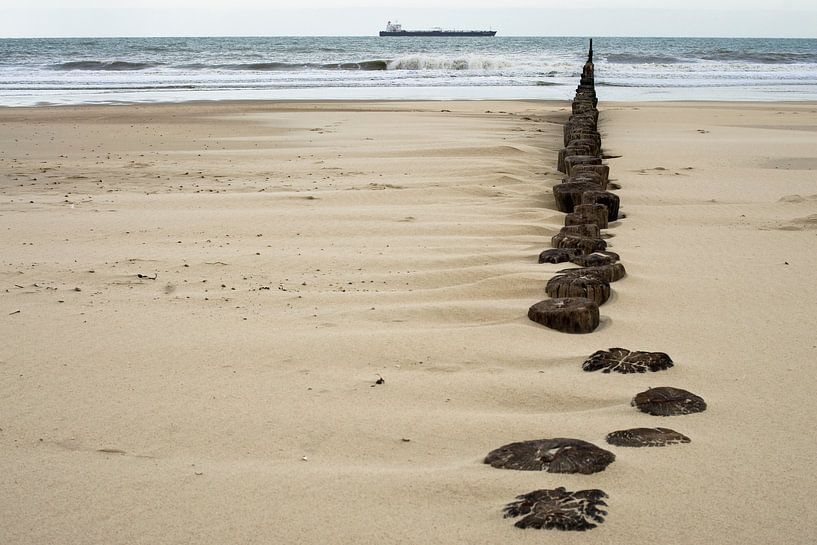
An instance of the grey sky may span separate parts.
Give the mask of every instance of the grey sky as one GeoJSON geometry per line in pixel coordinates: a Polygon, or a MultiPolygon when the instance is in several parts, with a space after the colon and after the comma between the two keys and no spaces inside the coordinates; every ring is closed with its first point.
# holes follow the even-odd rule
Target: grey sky
{"type": "Polygon", "coordinates": [[[813,0],[764,1],[756,0],[697,0],[675,1],[619,0],[411,0],[300,0],[289,2],[265,0],[120,0],[114,3],[110,0],[0,0],[0,37],[83,36],[318,35],[374,35],[390,20],[398,19],[407,28],[438,26],[449,28],[494,28],[501,35],[698,36],[817,37],[817,3],[813,0]]]}

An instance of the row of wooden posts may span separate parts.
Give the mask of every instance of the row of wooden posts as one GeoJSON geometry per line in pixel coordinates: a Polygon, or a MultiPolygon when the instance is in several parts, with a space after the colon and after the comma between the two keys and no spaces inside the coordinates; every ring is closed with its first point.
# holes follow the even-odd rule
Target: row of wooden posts
{"type": "Polygon", "coordinates": [[[552,189],[557,208],[566,214],[564,227],[551,240],[553,248],[542,252],[539,257],[539,263],[555,263],[570,262],[581,267],[562,270],[547,283],[546,292],[551,298],[535,304],[529,310],[529,318],[550,328],[569,333],[590,333],[599,326],[599,306],[607,302],[611,292],[610,283],[618,280],[626,274],[617,254],[607,251],[607,244],[601,233],[619,218],[619,197],[608,190],[610,166],[602,164],[602,144],[598,126],[599,115],[595,90],[592,39],[587,60],[583,67],[581,78],[572,103],[572,112],[564,128],[564,148],[559,151],[558,170],[568,176],[552,189]]]}
{"type": "MultiPolygon", "coordinates": [[[[539,263],[572,262],[580,267],[562,270],[547,283],[546,291],[551,298],[535,304],[529,310],[529,318],[555,330],[572,333],[590,333],[599,325],[599,305],[604,304],[610,296],[610,283],[623,277],[625,272],[617,254],[608,251],[601,231],[619,218],[619,198],[608,190],[609,168],[602,164],[601,138],[597,128],[598,114],[594,82],[592,41],[572,107],[572,113],[564,129],[564,147],[559,154],[559,170],[568,176],[552,190],[559,210],[566,213],[564,227],[552,239],[553,248],[540,253],[539,263]]],[[[505,518],[517,518],[515,527],[575,531],[590,530],[605,521],[608,495],[600,489],[570,491],[560,487],[553,489],[540,489],[520,495],[503,509],[505,518]]],[[[495,468],[556,473],[592,474],[603,470],[617,459],[614,453],[583,440],[570,438],[546,438],[510,443],[490,452],[484,461],[495,468]]],[[[666,371],[674,366],[672,359],[664,352],[631,351],[623,348],[596,351],[582,365],[583,371],[626,374],[666,371]]],[[[639,393],[630,402],[641,412],[662,417],[694,414],[706,410],[706,402],[700,397],[685,390],[672,387],[655,387],[639,393]]],[[[689,437],[672,429],[661,427],[639,427],[610,432],[605,436],[606,443],[615,447],[662,447],[692,442],[689,437]]]]}

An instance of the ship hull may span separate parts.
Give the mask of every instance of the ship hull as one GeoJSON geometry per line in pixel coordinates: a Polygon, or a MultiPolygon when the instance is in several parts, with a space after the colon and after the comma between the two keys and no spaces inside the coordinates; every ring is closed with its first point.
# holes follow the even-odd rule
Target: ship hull
{"type": "Polygon", "coordinates": [[[488,37],[495,36],[497,31],[399,31],[395,32],[391,31],[380,31],[379,34],[382,38],[383,36],[396,37],[488,37]]]}

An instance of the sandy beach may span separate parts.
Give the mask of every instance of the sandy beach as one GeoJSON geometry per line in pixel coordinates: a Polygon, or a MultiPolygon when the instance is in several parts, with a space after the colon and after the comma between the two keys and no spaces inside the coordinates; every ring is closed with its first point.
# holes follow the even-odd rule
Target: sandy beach
{"type": "Polygon", "coordinates": [[[629,276],[615,283],[598,331],[583,336],[558,333],[527,320],[527,307],[545,297],[545,282],[564,265],[537,264],[537,256],[564,223],[549,189],[561,180],[556,164],[568,102],[236,102],[0,109],[0,542],[11,544],[486,544],[811,544],[817,535],[814,415],[817,348],[817,103],[610,103],[600,94],[600,131],[625,218],[610,225],[609,249],[620,254],[629,276]],[[607,521],[587,533],[516,529],[501,510],[520,493],[561,486],[574,490],[600,488],[609,495],[607,521]],[[590,441],[617,454],[615,463],[593,476],[497,470],[481,463],[488,452],[508,442],[565,436],[590,441]],[[677,365],[661,374],[605,375],[580,370],[588,354],[611,347],[667,352],[677,365]],[[655,385],[684,388],[704,397],[710,408],[701,414],[664,418],[642,414],[629,405],[635,394],[655,385]],[[691,437],[691,444],[639,450],[605,445],[606,433],[635,426],[668,426],[691,437]]]}

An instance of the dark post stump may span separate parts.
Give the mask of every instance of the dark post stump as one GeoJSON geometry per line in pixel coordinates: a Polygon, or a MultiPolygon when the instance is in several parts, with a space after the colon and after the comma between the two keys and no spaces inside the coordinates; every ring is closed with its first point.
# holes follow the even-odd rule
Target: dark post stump
{"type": "Polygon", "coordinates": [[[553,438],[518,442],[507,444],[492,451],[484,458],[484,463],[498,469],[503,469],[525,471],[545,471],[551,473],[568,473],[591,474],[602,471],[615,460],[615,454],[588,442],[570,438],[553,438]]]}
{"type": "Polygon", "coordinates": [[[615,347],[608,350],[598,350],[582,363],[582,369],[587,372],[592,372],[600,370],[604,373],[616,372],[625,374],[632,373],[656,372],[672,368],[674,363],[668,354],[660,352],[633,351],[619,347],[615,347]]]}
{"type": "Polygon", "coordinates": [[[574,101],[572,104],[572,113],[577,114],[587,114],[592,116],[594,122],[598,124],[598,110],[594,106],[591,101],[574,101]]]}
{"type": "Polygon", "coordinates": [[[573,174],[564,180],[564,182],[582,182],[595,184],[595,190],[606,190],[606,184],[604,183],[600,174],[593,172],[576,172],[577,167],[573,167],[573,174]]]}
{"type": "Polygon", "coordinates": [[[558,298],[541,301],[531,306],[528,312],[529,319],[557,331],[569,333],[589,333],[595,330],[600,323],[599,308],[594,301],[583,298],[558,298]]]}
{"type": "Polygon", "coordinates": [[[609,433],[606,437],[606,441],[612,445],[622,447],[661,447],[692,442],[690,438],[672,429],[658,427],[656,428],[633,428],[625,430],[620,430],[609,433]]]}
{"type": "Polygon", "coordinates": [[[538,263],[551,263],[556,264],[570,261],[579,255],[580,251],[575,248],[551,248],[540,253],[538,259],[538,263]]]}
{"type": "Polygon", "coordinates": [[[619,211],[619,204],[620,200],[617,194],[606,191],[586,191],[582,193],[581,202],[575,204],[602,204],[607,207],[608,215],[608,221],[611,222],[618,219],[619,211]]]}
{"type": "Polygon", "coordinates": [[[560,229],[559,234],[566,235],[587,237],[596,238],[600,238],[601,236],[600,230],[597,225],[590,223],[585,223],[583,224],[567,226],[560,229]]]}
{"type": "Polygon", "coordinates": [[[607,207],[602,204],[584,204],[580,205],[574,206],[574,214],[580,216],[590,219],[594,223],[601,229],[606,229],[608,226],[608,214],[607,207]]]}
{"type": "Polygon", "coordinates": [[[605,250],[607,246],[606,241],[602,239],[572,235],[556,234],[551,239],[552,245],[557,248],[578,248],[583,254],[587,254],[605,250]]]}
{"type": "Polygon", "coordinates": [[[570,262],[583,267],[594,267],[614,264],[620,260],[620,256],[614,252],[606,251],[583,255],[577,255],[569,259],[570,262]]]}
{"type": "Polygon", "coordinates": [[[576,165],[600,165],[602,161],[601,157],[590,155],[578,155],[574,156],[566,156],[565,161],[565,171],[568,175],[572,175],[572,167],[576,165]]]}
{"type": "Polygon", "coordinates": [[[557,169],[561,172],[566,172],[566,161],[567,157],[580,156],[587,156],[592,155],[592,148],[588,146],[576,146],[572,147],[567,147],[559,151],[557,162],[557,169]]]}
{"type": "Polygon", "coordinates": [[[578,175],[588,173],[592,173],[598,175],[601,179],[600,184],[604,190],[609,180],[609,165],[575,165],[573,168],[574,175],[578,175]]]}
{"type": "Polygon", "coordinates": [[[592,300],[599,306],[603,304],[609,299],[611,291],[609,282],[606,281],[595,275],[561,274],[550,279],[546,285],[546,293],[551,297],[557,298],[562,297],[582,297],[592,300]]]}
{"type": "Polygon", "coordinates": [[[586,127],[582,125],[578,126],[566,126],[564,134],[564,145],[566,146],[571,142],[578,139],[586,139],[592,141],[593,145],[596,149],[596,155],[601,148],[601,139],[599,134],[595,129],[595,127],[586,127]]]}
{"type": "Polygon", "coordinates": [[[594,184],[586,182],[566,182],[554,186],[552,190],[556,203],[557,209],[562,212],[567,213],[573,212],[575,206],[583,203],[583,193],[590,191],[597,191],[599,187],[594,184]]]}
{"type": "Polygon", "coordinates": [[[590,150],[589,155],[598,155],[599,150],[597,148],[595,139],[585,137],[580,134],[573,138],[572,138],[566,146],[568,148],[589,148],[590,150]]]}
{"type": "Polygon", "coordinates": [[[647,390],[636,395],[631,404],[643,412],[656,416],[665,416],[686,415],[706,411],[707,405],[702,398],[685,390],[672,387],[656,387],[647,390]]]}
{"type": "Polygon", "coordinates": [[[516,497],[516,501],[508,504],[504,509],[504,518],[523,517],[513,525],[521,529],[556,529],[562,531],[585,531],[595,528],[604,521],[607,494],[598,489],[567,491],[563,486],[556,489],[539,489],[516,497]]]}
{"type": "MultiPolygon", "coordinates": [[[[611,264],[588,267],[584,267],[560,270],[559,273],[591,274],[596,275],[611,283],[619,280],[626,276],[626,271],[622,263],[616,262],[611,264]]],[[[605,250],[604,249],[587,252],[584,252],[585,255],[605,250]]]]}

